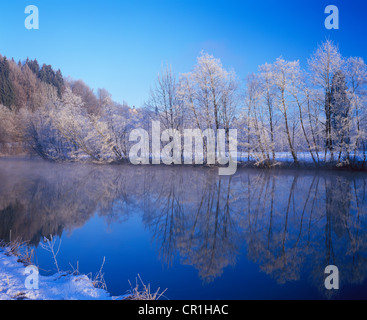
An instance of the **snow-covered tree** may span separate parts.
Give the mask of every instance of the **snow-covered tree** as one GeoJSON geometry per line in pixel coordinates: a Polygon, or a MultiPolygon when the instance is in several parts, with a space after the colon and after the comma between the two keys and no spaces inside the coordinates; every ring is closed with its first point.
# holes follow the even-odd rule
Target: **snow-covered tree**
{"type": "Polygon", "coordinates": [[[282,116],[284,125],[284,129],[290,152],[295,163],[298,163],[297,148],[298,137],[297,118],[295,114],[294,106],[292,105],[294,96],[294,89],[299,81],[301,72],[300,69],[299,61],[287,61],[282,58],[278,58],[274,64],[274,83],[276,87],[276,104],[282,116]]]}
{"type": "Polygon", "coordinates": [[[312,84],[321,89],[324,94],[324,99],[323,103],[324,107],[325,127],[325,159],[327,152],[329,152],[332,160],[334,159],[333,143],[332,138],[332,121],[331,92],[332,80],[335,73],[342,68],[343,62],[343,58],[340,53],[338,47],[330,40],[326,40],[316,50],[308,61],[309,66],[311,73],[312,84]]]}
{"type": "Polygon", "coordinates": [[[197,64],[191,73],[181,75],[180,90],[182,100],[186,102],[188,110],[191,110],[192,115],[199,128],[211,128],[215,130],[222,128],[228,130],[234,119],[239,102],[238,91],[238,81],[235,72],[225,70],[220,60],[206,53],[202,52],[197,61],[197,64]]]}
{"type": "Polygon", "coordinates": [[[348,161],[350,158],[350,146],[351,116],[350,118],[351,106],[350,101],[348,97],[348,89],[346,84],[346,80],[345,76],[343,72],[339,70],[334,74],[332,83],[331,88],[331,113],[332,133],[333,149],[339,153],[338,160],[339,162],[344,151],[348,161]]]}
{"type": "Polygon", "coordinates": [[[352,122],[351,127],[351,143],[353,150],[353,161],[356,161],[358,153],[361,153],[363,162],[366,162],[367,158],[366,152],[367,146],[366,139],[367,141],[367,114],[366,110],[367,100],[367,66],[363,59],[359,57],[352,57],[347,59],[345,71],[347,83],[349,90],[349,100],[351,105],[350,120],[352,122]]]}

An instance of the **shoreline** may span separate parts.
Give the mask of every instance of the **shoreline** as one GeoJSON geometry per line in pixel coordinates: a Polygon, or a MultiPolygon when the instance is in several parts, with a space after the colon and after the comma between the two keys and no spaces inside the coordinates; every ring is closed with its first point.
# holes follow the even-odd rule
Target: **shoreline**
{"type": "MultiPolygon", "coordinates": [[[[237,161],[237,169],[252,169],[272,171],[275,170],[296,170],[319,171],[350,172],[367,172],[367,161],[357,161],[351,164],[335,161],[320,161],[316,166],[312,161],[302,160],[296,163],[287,159],[279,159],[274,161],[259,163],[255,161],[251,160],[242,161],[240,160],[237,161]]],[[[125,165],[136,167],[146,167],[150,166],[155,167],[166,167],[170,168],[177,167],[185,167],[213,169],[226,168],[226,166],[201,164],[174,164],[168,165],[163,163],[159,164],[143,164],[135,165],[130,162],[128,158],[120,161],[102,162],[94,161],[90,159],[66,160],[60,160],[44,159],[37,155],[4,155],[0,154],[0,160],[5,160],[20,161],[24,160],[37,161],[41,161],[58,164],[87,164],[104,166],[114,166],[125,165]]]]}
{"type": "Polygon", "coordinates": [[[39,267],[33,264],[33,250],[28,251],[28,247],[24,247],[24,243],[16,242],[12,242],[7,245],[0,242],[0,301],[9,300],[47,300],[51,301],[64,300],[88,300],[111,301],[130,301],[134,300],[147,301],[159,300],[164,294],[167,289],[161,292],[159,288],[156,292],[152,292],[149,285],[145,285],[139,274],[136,280],[136,287],[132,287],[129,280],[131,288],[122,295],[114,296],[109,292],[102,273],[103,263],[99,271],[95,277],[85,274],[81,274],[78,270],[68,271],[59,270],[51,275],[41,275],[39,272],[39,267]]]}
{"type": "Polygon", "coordinates": [[[26,266],[20,261],[18,257],[12,254],[10,248],[0,248],[0,300],[122,300],[128,296],[113,297],[105,290],[94,287],[92,281],[85,275],[73,275],[72,273],[60,272],[50,276],[45,276],[39,275],[39,289],[26,289],[25,282],[27,278],[26,266]]]}

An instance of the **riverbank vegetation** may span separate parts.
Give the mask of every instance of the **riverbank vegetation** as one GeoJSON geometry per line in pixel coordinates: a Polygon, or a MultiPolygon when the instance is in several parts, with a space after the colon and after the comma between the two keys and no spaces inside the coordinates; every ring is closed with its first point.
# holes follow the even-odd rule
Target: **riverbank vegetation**
{"type": "MultiPolygon", "coordinates": [[[[150,97],[143,106],[137,108],[115,102],[107,90],[99,89],[95,92],[82,81],[63,77],[60,70],[55,71],[51,66],[45,64],[40,66],[37,60],[14,61],[0,56],[0,154],[35,154],[45,159],[55,161],[74,161],[89,160],[102,163],[127,162],[131,145],[129,134],[134,129],[151,130],[152,121],[160,121],[162,130],[171,129],[182,133],[186,129],[224,129],[228,134],[230,129],[238,129],[238,159],[242,163],[250,163],[257,167],[279,167],[282,162],[278,155],[286,155],[285,161],[295,167],[305,163],[314,167],[351,168],[365,168],[367,159],[367,114],[366,110],[367,86],[367,66],[361,57],[343,57],[338,48],[332,41],[328,40],[318,46],[303,68],[299,61],[288,61],[281,57],[270,63],[259,66],[257,73],[248,75],[243,82],[235,71],[226,69],[219,60],[209,54],[202,52],[192,70],[188,73],[176,75],[170,66],[163,68],[151,90],[150,97]]],[[[207,142],[203,137],[204,148],[207,142]]]]}

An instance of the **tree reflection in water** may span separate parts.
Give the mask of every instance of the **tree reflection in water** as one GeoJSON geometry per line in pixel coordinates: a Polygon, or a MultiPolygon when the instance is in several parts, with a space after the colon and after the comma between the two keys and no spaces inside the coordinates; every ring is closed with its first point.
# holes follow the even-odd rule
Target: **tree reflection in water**
{"type": "Polygon", "coordinates": [[[134,214],[141,214],[143,224],[149,228],[160,259],[166,265],[171,267],[176,256],[180,256],[180,263],[195,267],[204,282],[210,282],[221,276],[226,266],[235,266],[238,258],[245,252],[248,259],[258,264],[261,270],[281,284],[299,280],[303,271],[307,271],[311,282],[322,290],[325,266],[333,264],[343,271],[342,284],[362,284],[367,276],[366,263],[367,242],[366,223],[367,204],[366,193],[367,175],[363,173],[300,171],[274,171],[247,169],[239,170],[234,177],[219,177],[215,169],[195,167],[165,167],[103,166],[72,164],[54,164],[35,161],[1,160],[0,173],[0,238],[6,241],[17,238],[28,241],[36,247],[43,236],[60,235],[83,226],[97,212],[109,224],[122,223],[134,214]]]}

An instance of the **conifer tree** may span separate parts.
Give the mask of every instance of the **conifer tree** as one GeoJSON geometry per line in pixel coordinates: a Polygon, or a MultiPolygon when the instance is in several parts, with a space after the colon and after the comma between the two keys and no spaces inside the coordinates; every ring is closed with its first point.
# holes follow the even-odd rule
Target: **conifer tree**
{"type": "Polygon", "coordinates": [[[10,109],[11,109],[15,99],[14,90],[11,82],[9,76],[10,72],[9,67],[9,63],[6,58],[5,56],[4,58],[0,59],[0,104],[2,104],[10,109]]]}

